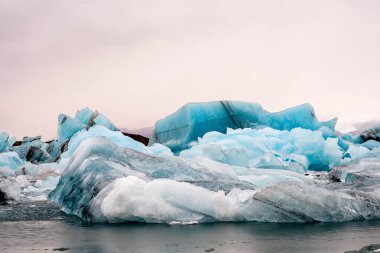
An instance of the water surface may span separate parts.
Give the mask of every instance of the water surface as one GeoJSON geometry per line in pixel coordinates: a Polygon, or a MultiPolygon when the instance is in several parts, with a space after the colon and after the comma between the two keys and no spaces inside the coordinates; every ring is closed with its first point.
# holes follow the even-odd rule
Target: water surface
{"type": "Polygon", "coordinates": [[[259,223],[225,223],[189,225],[140,224],[136,223],[114,225],[110,224],[101,224],[89,226],[83,224],[74,217],[67,216],[60,212],[57,207],[44,204],[34,204],[35,212],[22,215],[23,219],[17,220],[13,214],[13,219],[5,219],[5,214],[13,209],[13,213],[22,213],[29,209],[17,206],[0,207],[0,252],[8,253],[27,252],[57,252],[58,247],[67,252],[86,252],[90,253],[111,252],[233,252],[303,252],[342,252],[359,248],[372,243],[380,243],[380,221],[361,221],[338,223],[283,224],[259,223]],[[48,220],[38,214],[40,209],[50,215],[48,220]]]}

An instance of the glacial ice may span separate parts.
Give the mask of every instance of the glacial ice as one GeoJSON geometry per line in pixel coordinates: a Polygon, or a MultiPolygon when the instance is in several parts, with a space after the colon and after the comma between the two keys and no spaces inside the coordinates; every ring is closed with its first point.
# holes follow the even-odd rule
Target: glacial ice
{"type": "Polygon", "coordinates": [[[155,144],[150,147],[148,147],[139,142],[136,141],[118,131],[113,131],[103,126],[99,125],[96,125],[87,130],[85,129],[78,132],[72,137],[68,144],[68,150],[61,155],[61,158],[68,158],[75,152],[82,142],[88,139],[96,137],[101,137],[99,136],[105,137],[120,147],[127,148],[146,153],[157,154],[167,154],[171,155],[172,153],[169,148],[160,144],[155,144]]]}
{"type": "Polygon", "coordinates": [[[324,174],[316,180],[290,171],[247,168],[222,164],[206,158],[197,158],[187,159],[175,156],[159,156],[121,148],[104,137],[97,137],[86,140],[77,148],[62,175],[56,188],[48,197],[63,206],[64,211],[93,222],[122,222],[135,221],[157,223],[194,223],[224,221],[304,222],[317,221],[339,221],[380,218],[380,210],[379,177],[369,178],[363,172],[380,173],[380,158],[373,158],[373,164],[354,164],[335,168],[330,175],[324,174]],[[340,171],[354,170],[355,166],[364,167],[358,174],[364,177],[360,184],[354,181],[340,182],[333,177],[340,171]]]}
{"type": "Polygon", "coordinates": [[[99,125],[104,127],[112,131],[117,131],[116,126],[104,115],[96,111],[93,111],[87,107],[77,111],[77,112],[74,118],[64,114],[59,115],[58,120],[58,136],[56,140],[51,143],[51,147],[49,148],[49,152],[53,158],[53,160],[58,158],[63,151],[65,151],[65,146],[70,139],[78,132],[82,130],[87,129],[95,125],[99,125]]]}
{"type": "Polygon", "coordinates": [[[380,141],[380,124],[379,124],[365,130],[360,134],[360,136],[363,142],[365,142],[371,140],[380,141]]]}
{"type": "Polygon", "coordinates": [[[217,102],[199,103],[190,103],[184,106],[174,113],[156,122],[153,136],[151,143],[160,143],[165,145],[172,149],[172,151],[176,153],[188,148],[190,143],[197,140],[198,137],[201,137],[208,132],[213,131],[226,133],[227,128],[237,129],[238,128],[259,128],[265,126],[280,130],[290,130],[298,127],[306,129],[315,130],[319,129],[323,127],[322,131],[326,137],[336,137],[335,129],[336,119],[325,122],[320,122],[316,119],[313,107],[308,104],[293,107],[280,112],[274,113],[267,112],[258,104],[254,103],[230,101],[215,101],[217,102]]]}
{"type": "Polygon", "coordinates": [[[8,143],[9,135],[7,133],[3,132],[1,132],[0,135],[0,153],[3,152],[7,151],[8,147],[8,143]]]}
{"type": "Polygon", "coordinates": [[[306,104],[276,113],[270,113],[262,109],[259,104],[240,102],[221,101],[208,103],[191,103],[157,123],[153,139],[148,147],[126,136],[104,115],[87,108],[78,111],[74,117],[59,115],[58,139],[45,143],[38,137],[26,137],[21,141],[16,142],[5,133],[0,133],[0,192],[10,199],[46,200],[47,196],[61,205],[65,212],[77,215],[85,220],[95,222],[125,222],[134,221],[156,223],[186,224],[223,221],[298,222],[325,221],[341,221],[380,218],[380,156],[379,127],[375,126],[354,134],[339,134],[334,130],[336,121],[319,122],[316,118],[312,107],[306,104]]]}
{"type": "Polygon", "coordinates": [[[59,115],[58,122],[59,123],[58,130],[58,140],[65,140],[69,139],[76,133],[83,129],[88,128],[94,125],[100,125],[105,127],[113,131],[118,130],[115,126],[107,117],[100,113],[96,111],[95,112],[90,109],[86,107],[78,111],[77,112],[75,117],[73,118],[69,116],[63,114],[59,115]]]}
{"type": "Polygon", "coordinates": [[[49,192],[54,189],[64,168],[65,168],[70,159],[71,155],[83,141],[99,136],[103,136],[121,147],[128,148],[151,154],[172,155],[171,150],[165,146],[157,144],[147,147],[118,131],[112,122],[111,122],[103,115],[88,108],[85,108],[77,112],[75,119],[65,115],[59,115],[59,132],[57,140],[47,143],[43,142],[40,136],[34,137],[25,137],[20,141],[15,144],[13,138],[9,139],[8,134],[4,133],[0,135],[1,144],[4,152],[0,152],[0,183],[9,185],[9,182],[19,186],[19,192],[22,197],[32,200],[42,200],[46,199],[49,192]]]}
{"type": "Polygon", "coordinates": [[[3,152],[5,153],[0,153],[0,168],[2,167],[6,167],[11,169],[14,170],[16,169],[23,164],[23,161],[21,160],[16,152],[3,152]]]}
{"type": "Polygon", "coordinates": [[[114,131],[118,130],[117,129],[115,125],[104,115],[103,114],[99,114],[94,120],[94,123],[97,125],[103,126],[108,129],[114,131]]]}
{"type": "Polygon", "coordinates": [[[370,150],[372,150],[376,148],[379,148],[380,146],[380,142],[373,140],[369,140],[365,142],[360,145],[370,150]]]}
{"type": "Polygon", "coordinates": [[[267,127],[260,129],[253,129],[249,128],[236,130],[228,129],[226,134],[215,132],[209,132],[192,144],[191,148],[185,150],[180,153],[181,157],[191,158],[196,156],[207,157],[218,162],[245,167],[288,169],[302,173],[309,169],[314,170],[327,170],[341,162],[344,153],[339,146],[337,138],[330,138],[324,139],[322,131],[315,131],[299,128],[294,128],[290,130],[277,130],[267,127]]]}
{"type": "Polygon", "coordinates": [[[49,145],[41,140],[41,136],[37,136],[35,137],[24,137],[22,140],[20,145],[16,146],[9,147],[9,149],[16,152],[20,158],[27,161],[44,162],[50,159],[50,154],[46,151],[49,145]]]}

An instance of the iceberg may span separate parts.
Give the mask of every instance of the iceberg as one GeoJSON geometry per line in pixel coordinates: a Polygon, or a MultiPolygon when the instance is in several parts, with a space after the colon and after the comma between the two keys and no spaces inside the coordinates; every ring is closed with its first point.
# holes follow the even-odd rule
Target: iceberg
{"type": "Polygon", "coordinates": [[[15,151],[21,159],[38,163],[39,162],[44,162],[50,159],[50,154],[48,154],[47,150],[49,146],[46,142],[45,144],[41,139],[41,136],[37,136],[35,137],[24,137],[21,142],[9,148],[11,151],[15,151]]]}
{"type": "Polygon", "coordinates": [[[280,112],[274,113],[267,112],[258,104],[254,103],[231,101],[215,101],[217,102],[197,103],[191,103],[187,104],[174,113],[156,122],[154,132],[150,143],[160,143],[169,147],[173,152],[177,153],[188,148],[191,142],[195,141],[208,132],[214,131],[226,133],[227,128],[235,129],[240,128],[260,128],[265,126],[280,130],[290,130],[297,127],[306,129],[315,130],[319,129],[323,127],[323,133],[328,137],[336,137],[335,130],[336,118],[326,122],[319,122],[315,115],[313,107],[309,104],[300,105],[280,112]]]}
{"type": "Polygon", "coordinates": [[[106,116],[88,108],[78,111],[74,117],[59,115],[58,138],[50,142],[43,142],[40,137],[24,137],[22,141],[16,141],[5,133],[0,133],[0,202],[11,200],[33,201],[49,199],[58,203],[66,213],[75,215],[89,222],[138,222],[180,224],[187,224],[228,221],[289,222],[341,221],[380,218],[380,145],[377,126],[356,133],[342,135],[335,130],[336,119],[325,122],[318,121],[311,106],[306,104],[275,113],[266,112],[259,104],[242,102],[221,101],[206,103],[191,103],[156,123],[155,130],[150,145],[146,146],[148,139],[138,135],[121,132],[106,116]]]}
{"type": "Polygon", "coordinates": [[[78,120],[78,119],[62,114],[58,117],[59,126],[58,131],[58,140],[65,140],[69,139],[77,132],[87,127],[87,126],[78,120]]]}
{"type": "Polygon", "coordinates": [[[92,197],[108,184],[118,178],[130,176],[135,176],[145,180],[154,179],[167,179],[186,182],[205,187],[208,189],[230,191],[233,187],[238,187],[242,189],[253,189],[254,187],[251,183],[239,180],[230,169],[227,165],[220,164],[209,167],[209,171],[205,171],[203,164],[196,161],[186,162],[182,158],[171,156],[160,156],[138,152],[130,149],[123,149],[119,147],[106,138],[102,137],[96,137],[84,141],[74,153],[62,175],[57,187],[49,196],[62,205],[66,211],[83,217],[83,208],[87,206],[92,197]],[[223,167],[225,171],[221,170],[223,167]]]}
{"type": "Polygon", "coordinates": [[[96,111],[93,111],[87,107],[80,110],[78,110],[74,118],[64,114],[60,114],[58,117],[58,135],[57,139],[50,143],[50,146],[47,150],[51,156],[53,161],[59,159],[60,155],[67,150],[67,145],[69,141],[76,133],[90,128],[95,125],[99,125],[104,127],[112,131],[118,131],[117,127],[104,115],[96,111]]]}
{"type": "Polygon", "coordinates": [[[109,222],[113,223],[135,221],[139,222],[185,224],[224,221],[302,222],[323,221],[341,221],[380,218],[380,209],[379,178],[364,179],[369,183],[362,184],[354,181],[337,182],[332,175],[339,174],[336,170],[354,170],[357,166],[363,169],[356,172],[364,177],[366,172],[380,173],[379,158],[373,158],[372,164],[365,163],[342,166],[315,179],[290,171],[247,168],[219,163],[206,158],[194,158],[190,159],[174,156],[157,156],[119,147],[105,137],[95,137],[83,141],[73,154],[56,187],[48,197],[60,204],[65,212],[76,215],[90,222],[109,222]]]}

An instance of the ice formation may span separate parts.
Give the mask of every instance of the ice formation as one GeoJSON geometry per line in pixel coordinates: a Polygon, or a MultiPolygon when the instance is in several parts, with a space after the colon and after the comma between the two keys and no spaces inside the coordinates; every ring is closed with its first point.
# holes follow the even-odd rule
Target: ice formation
{"type": "Polygon", "coordinates": [[[17,168],[23,164],[23,161],[21,160],[16,152],[3,152],[5,153],[0,153],[0,168],[3,167],[9,168],[13,170],[17,169],[17,168]]]}
{"type": "Polygon", "coordinates": [[[88,108],[84,108],[77,112],[74,118],[63,114],[59,115],[58,120],[58,136],[56,140],[52,142],[50,146],[49,152],[55,160],[67,149],[66,145],[71,138],[78,132],[82,130],[87,129],[95,125],[100,125],[110,130],[115,131],[117,130],[116,126],[105,116],[97,111],[93,111],[88,108]]]}
{"type": "Polygon", "coordinates": [[[326,170],[342,162],[343,157],[345,152],[340,149],[337,138],[330,138],[324,139],[322,131],[313,131],[308,129],[294,128],[290,130],[277,130],[268,127],[260,129],[253,129],[249,128],[236,130],[228,129],[226,134],[215,132],[210,132],[206,134],[196,142],[188,149],[181,152],[180,156],[189,158],[198,156],[207,157],[218,162],[245,167],[268,168],[275,168],[292,170],[302,173],[309,169],[314,170],[326,170]]]}
{"type": "MultiPolygon", "coordinates": [[[[74,118],[63,114],[58,117],[59,125],[57,139],[46,143],[42,141],[40,136],[34,137],[25,137],[20,141],[15,142],[15,138],[9,138],[9,135],[5,133],[0,133],[0,182],[3,186],[2,189],[14,189],[5,186],[14,185],[18,186],[18,196],[25,198],[36,200],[41,200],[46,199],[49,192],[54,189],[59,179],[60,175],[71,155],[82,141],[98,136],[104,136],[122,147],[126,147],[148,153],[172,154],[169,148],[159,144],[152,145],[151,147],[147,147],[140,143],[135,141],[119,132],[113,123],[103,115],[88,108],[78,111],[74,118]]],[[[15,194],[7,194],[10,196],[15,196],[15,194]]]]}
{"type": "Polygon", "coordinates": [[[367,129],[360,134],[360,136],[363,142],[371,141],[372,140],[376,141],[380,141],[380,125],[376,125],[372,127],[367,129]]]}
{"type": "Polygon", "coordinates": [[[3,132],[1,132],[0,135],[0,152],[2,152],[7,151],[8,147],[8,143],[9,135],[7,133],[3,132]]]}
{"type": "Polygon", "coordinates": [[[380,199],[379,188],[380,158],[370,158],[370,162],[335,168],[331,173],[318,180],[289,171],[272,169],[272,170],[253,169],[221,164],[204,158],[186,159],[174,156],[158,156],[120,148],[105,138],[97,137],[83,142],[73,155],[55,190],[50,194],[50,198],[61,204],[67,213],[75,214],[87,220],[95,222],[120,222],[135,221],[159,223],[191,223],[225,221],[303,222],[318,221],[338,221],[380,218],[380,199]],[[355,171],[361,179],[347,181],[347,176],[339,182],[336,178],[348,175],[350,171],[355,171]],[[374,177],[368,178],[366,173],[370,173],[374,177]],[[355,166],[359,166],[362,170],[357,170],[355,166]]]}
{"type": "Polygon", "coordinates": [[[155,129],[151,143],[160,143],[170,147],[174,153],[188,148],[190,143],[197,140],[198,137],[201,137],[208,132],[213,131],[226,133],[227,128],[237,129],[238,128],[257,128],[265,126],[280,130],[290,130],[298,127],[306,129],[315,130],[319,129],[323,127],[323,133],[329,136],[335,136],[335,130],[336,119],[325,122],[320,122],[316,119],[313,107],[308,104],[301,105],[296,107],[290,108],[280,112],[274,113],[267,112],[258,104],[254,103],[230,101],[215,101],[217,102],[199,103],[190,103],[184,106],[174,113],[155,123],[155,129]]]}
{"type": "Polygon", "coordinates": [[[139,142],[135,141],[131,138],[122,134],[121,132],[117,131],[113,131],[103,126],[99,125],[96,125],[87,130],[85,129],[78,132],[73,136],[68,143],[68,150],[62,154],[61,158],[69,158],[76,150],[82,142],[88,139],[96,137],[101,137],[99,136],[105,137],[120,147],[127,148],[146,153],[157,154],[167,154],[171,155],[172,154],[171,150],[167,147],[160,144],[155,144],[149,147],[146,146],[139,142]]]}
{"type": "Polygon", "coordinates": [[[60,204],[65,212],[76,215],[88,221],[97,222],[125,222],[134,221],[156,223],[186,224],[223,221],[298,222],[327,221],[341,221],[380,218],[380,156],[379,125],[351,134],[339,134],[335,130],[336,119],[325,122],[318,122],[311,106],[306,104],[275,113],[266,112],[259,104],[241,102],[221,101],[217,102],[188,104],[175,113],[156,123],[154,134],[149,146],[145,146],[147,139],[128,133],[123,133],[104,115],[85,107],[73,117],[61,114],[58,118],[58,138],[45,143],[40,137],[25,137],[19,142],[5,133],[0,133],[0,201],[32,201],[50,199],[60,204]]]}

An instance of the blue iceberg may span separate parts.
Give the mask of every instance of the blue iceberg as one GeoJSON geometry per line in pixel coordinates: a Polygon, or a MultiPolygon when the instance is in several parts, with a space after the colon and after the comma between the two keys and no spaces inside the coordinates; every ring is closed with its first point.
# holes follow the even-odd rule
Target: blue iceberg
{"type": "Polygon", "coordinates": [[[321,122],[317,120],[313,107],[309,104],[300,105],[280,112],[274,113],[267,112],[258,104],[254,103],[230,101],[215,101],[217,102],[199,103],[190,103],[184,106],[174,113],[156,122],[153,137],[150,143],[161,143],[171,148],[173,152],[177,153],[188,148],[190,143],[197,140],[197,138],[201,137],[208,132],[214,131],[226,133],[227,128],[235,129],[240,128],[260,128],[265,126],[280,130],[290,130],[297,127],[306,129],[315,130],[319,129],[323,127],[324,129],[323,133],[328,137],[336,136],[335,131],[336,118],[326,122],[321,122]]]}
{"type": "Polygon", "coordinates": [[[119,131],[107,117],[88,108],[78,111],[74,117],[59,115],[58,139],[48,143],[43,142],[40,137],[27,137],[17,142],[4,133],[0,135],[0,190],[17,199],[25,197],[36,200],[46,199],[48,193],[50,199],[58,203],[66,213],[73,214],[90,222],[107,222],[114,223],[135,221],[153,223],[186,224],[227,221],[290,222],[341,221],[380,218],[380,145],[377,125],[356,135],[346,134],[341,136],[335,130],[336,119],[325,122],[318,121],[311,106],[306,104],[275,113],[266,112],[259,104],[240,102],[220,101],[218,102],[188,104],[172,115],[157,122],[155,132],[150,146],[146,146],[119,131]]]}
{"type": "Polygon", "coordinates": [[[141,152],[145,153],[154,154],[163,154],[172,155],[171,150],[167,147],[163,145],[159,144],[153,144],[152,146],[148,147],[139,142],[136,141],[129,137],[124,135],[119,131],[113,131],[101,125],[96,125],[87,130],[84,129],[74,134],[68,143],[67,147],[67,151],[62,154],[60,158],[70,158],[75,151],[77,150],[81,143],[89,139],[97,137],[105,137],[110,141],[118,146],[123,148],[127,148],[141,152]]]}
{"type": "Polygon", "coordinates": [[[109,222],[113,223],[134,221],[154,223],[185,224],[224,221],[300,222],[327,221],[341,221],[380,218],[380,196],[379,192],[380,178],[380,159],[374,157],[368,162],[337,167],[328,174],[324,174],[316,179],[286,170],[271,170],[247,168],[223,164],[204,158],[187,159],[175,156],[157,156],[119,147],[105,137],[95,137],[83,141],[73,154],[56,187],[48,197],[60,204],[65,212],[77,215],[83,219],[92,222],[109,222]],[[362,176],[359,180],[348,179],[349,172],[355,173],[355,177],[362,176]],[[370,178],[365,175],[370,172],[376,176],[370,178]],[[335,178],[342,178],[341,182],[335,178]]]}
{"type": "Polygon", "coordinates": [[[82,130],[86,130],[95,125],[102,126],[112,131],[118,131],[117,127],[104,115],[96,111],[93,111],[87,107],[80,110],[78,110],[74,118],[64,114],[60,114],[58,118],[58,136],[56,140],[52,142],[48,150],[48,151],[53,159],[54,160],[58,159],[61,153],[62,153],[66,150],[68,142],[74,135],[82,130]]]}

